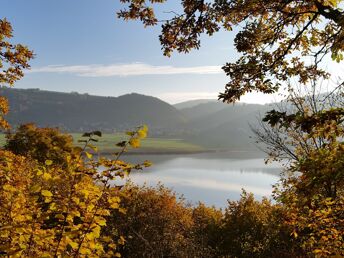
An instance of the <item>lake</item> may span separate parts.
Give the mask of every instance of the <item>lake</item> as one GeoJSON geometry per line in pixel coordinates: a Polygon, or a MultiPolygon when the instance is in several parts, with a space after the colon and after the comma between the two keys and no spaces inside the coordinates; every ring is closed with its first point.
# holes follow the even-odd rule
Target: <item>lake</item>
{"type": "Polygon", "coordinates": [[[260,199],[264,196],[270,197],[272,192],[272,185],[278,181],[281,170],[281,166],[277,163],[266,165],[262,157],[247,157],[246,153],[231,153],[223,152],[221,153],[210,153],[179,155],[133,155],[125,156],[123,159],[129,162],[142,162],[145,160],[149,160],[153,162],[153,166],[143,170],[143,172],[135,172],[130,175],[131,180],[136,183],[141,184],[156,185],[160,182],[164,185],[170,187],[179,194],[183,194],[186,199],[194,204],[201,201],[209,205],[214,205],[218,207],[225,207],[227,203],[227,199],[234,200],[239,200],[242,189],[254,193],[256,198],[260,199]]]}

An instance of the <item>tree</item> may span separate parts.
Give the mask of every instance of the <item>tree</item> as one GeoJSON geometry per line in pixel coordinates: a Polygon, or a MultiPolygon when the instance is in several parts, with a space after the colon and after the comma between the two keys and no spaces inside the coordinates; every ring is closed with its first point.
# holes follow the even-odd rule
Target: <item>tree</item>
{"type": "Polygon", "coordinates": [[[342,106],[343,102],[343,94],[341,89],[327,94],[319,94],[315,91],[318,86],[314,82],[313,89],[304,95],[294,91],[289,94],[288,100],[277,109],[269,112],[261,124],[261,128],[255,130],[258,141],[266,144],[265,148],[271,159],[287,161],[281,182],[275,188],[275,197],[284,207],[286,211],[286,218],[285,222],[293,227],[293,234],[306,251],[317,256],[343,255],[344,218],[343,213],[344,208],[343,195],[344,191],[343,160],[343,123],[344,115],[342,106]]]}
{"type": "MultiPolygon", "coordinates": [[[[234,44],[240,56],[235,63],[226,63],[222,68],[230,79],[223,92],[218,97],[224,101],[234,102],[247,92],[257,91],[265,93],[274,93],[287,81],[294,77],[305,86],[311,79],[328,78],[329,74],[318,65],[329,55],[338,62],[343,60],[344,14],[341,8],[342,0],[313,0],[307,1],[285,0],[269,0],[265,1],[255,0],[217,0],[213,1],[197,0],[182,0],[183,13],[179,14],[172,12],[176,16],[162,22],[162,31],[160,37],[160,41],[165,55],[169,56],[174,49],[180,52],[188,52],[192,49],[200,47],[200,37],[204,32],[210,36],[222,29],[229,31],[239,27],[243,28],[235,35],[234,44]]],[[[118,17],[127,20],[141,20],[146,27],[156,25],[160,22],[154,12],[152,5],[156,3],[162,3],[167,0],[149,0],[144,1],[130,0],[121,0],[122,3],[128,4],[128,8],[118,12],[118,17]]]]}
{"type": "MultiPolygon", "coordinates": [[[[24,74],[22,70],[29,68],[29,60],[33,58],[34,53],[25,46],[21,44],[13,44],[9,41],[13,36],[13,30],[11,24],[5,19],[0,19],[0,80],[0,86],[12,86],[18,80],[22,78],[24,74]]],[[[6,98],[0,96],[0,128],[9,128],[9,125],[3,116],[8,113],[8,103],[6,98]]]]}
{"type": "Polygon", "coordinates": [[[60,165],[64,167],[67,165],[67,157],[72,154],[78,156],[80,153],[81,149],[73,146],[73,139],[71,135],[60,133],[57,128],[39,128],[32,124],[23,124],[18,127],[15,133],[8,133],[6,136],[6,143],[4,147],[6,149],[17,155],[29,157],[43,164],[48,160],[50,160],[56,165],[60,165]]]}
{"type": "MultiPolygon", "coordinates": [[[[228,102],[234,102],[247,92],[256,91],[272,94],[282,87],[291,88],[289,83],[296,80],[303,87],[318,84],[321,79],[328,79],[331,75],[320,66],[329,55],[336,62],[343,61],[344,15],[342,8],[343,0],[312,0],[308,1],[280,0],[276,1],[244,0],[217,0],[213,1],[197,0],[182,0],[183,13],[179,14],[172,12],[175,16],[163,22],[160,40],[165,55],[170,56],[172,51],[187,52],[194,48],[200,48],[200,37],[204,32],[210,36],[221,29],[227,30],[242,27],[236,34],[234,44],[240,56],[236,62],[224,64],[223,70],[231,78],[224,91],[218,98],[228,102]]],[[[318,109],[314,98],[306,104],[304,96],[297,96],[292,103],[293,107],[289,112],[271,110],[264,119],[265,125],[262,134],[258,135],[263,142],[267,143],[272,158],[290,158],[286,176],[282,180],[280,188],[275,188],[277,200],[283,204],[288,214],[286,222],[294,227],[293,235],[300,240],[304,248],[309,254],[317,256],[343,256],[343,186],[344,182],[343,165],[343,127],[344,111],[342,106],[331,106],[324,100],[322,109],[318,109]]],[[[129,6],[117,14],[124,20],[141,20],[145,26],[152,26],[160,23],[151,5],[165,2],[165,0],[138,1],[134,0],[121,0],[129,6]]],[[[335,90],[342,88],[344,82],[338,82],[335,90]]]]}

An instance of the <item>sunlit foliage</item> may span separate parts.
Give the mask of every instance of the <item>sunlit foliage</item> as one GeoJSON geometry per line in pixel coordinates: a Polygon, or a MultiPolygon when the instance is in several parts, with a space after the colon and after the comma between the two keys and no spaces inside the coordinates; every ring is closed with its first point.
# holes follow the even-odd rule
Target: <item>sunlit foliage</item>
{"type": "Polygon", "coordinates": [[[113,231],[118,229],[118,233],[126,238],[126,242],[121,251],[123,257],[196,257],[194,252],[200,252],[195,247],[191,236],[193,224],[191,207],[188,207],[183,199],[179,199],[173,191],[160,185],[155,188],[145,186],[141,187],[131,184],[127,184],[122,192],[123,196],[121,198],[122,204],[126,209],[125,215],[114,211],[105,231],[105,235],[114,235],[113,231]]]}
{"type": "Polygon", "coordinates": [[[67,166],[68,160],[70,155],[74,155],[74,157],[80,155],[81,148],[75,148],[73,145],[73,138],[69,135],[60,133],[57,128],[40,128],[33,124],[23,124],[18,127],[14,133],[9,132],[6,136],[6,143],[4,147],[5,149],[10,151],[15,154],[29,157],[43,164],[48,160],[52,161],[54,165],[58,165],[67,166]]]}
{"type": "Polygon", "coordinates": [[[288,175],[282,182],[276,193],[278,200],[284,204],[289,213],[288,223],[294,226],[294,236],[302,240],[304,248],[318,256],[339,255],[344,255],[344,242],[343,238],[344,232],[344,209],[343,196],[344,186],[343,163],[343,124],[342,126],[343,113],[341,109],[328,109],[330,110],[321,111],[314,113],[308,112],[289,115],[275,111],[270,113],[266,118],[275,126],[287,126],[290,131],[290,142],[295,148],[295,154],[297,158],[287,168],[288,175]]]}
{"type": "Polygon", "coordinates": [[[194,240],[196,248],[204,255],[207,254],[208,257],[219,257],[222,252],[221,245],[223,237],[221,227],[223,226],[223,222],[224,216],[223,211],[215,207],[209,207],[202,203],[197,203],[199,204],[192,209],[192,218],[194,223],[192,231],[192,236],[194,240]]]}
{"type": "MultiPolygon", "coordinates": [[[[237,52],[241,54],[237,61],[228,63],[223,66],[223,70],[230,78],[224,92],[218,96],[224,101],[234,102],[247,92],[256,91],[267,93],[276,92],[284,82],[294,78],[303,84],[307,84],[310,79],[327,78],[329,74],[318,65],[327,54],[338,62],[342,60],[344,47],[343,40],[344,31],[343,26],[344,15],[341,8],[342,0],[321,0],[299,1],[270,0],[266,1],[254,0],[243,1],[239,0],[217,0],[213,1],[197,0],[180,1],[183,9],[181,13],[177,13],[170,9],[172,18],[163,20],[160,41],[165,55],[169,56],[174,49],[180,52],[188,52],[192,49],[200,47],[202,34],[212,35],[222,29],[229,31],[234,30],[236,34],[234,44],[237,52]],[[308,56],[307,63],[303,56],[308,56]]],[[[123,20],[140,19],[145,26],[157,25],[160,21],[153,9],[153,4],[167,2],[163,0],[138,1],[133,0],[120,0],[128,6],[117,13],[123,20]]]]}
{"type": "MultiPolygon", "coordinates": [[[[118,17],[127,20],[141,20],[146,27],[162,23],[160,42],[165,55],[170,56],[171,51],[188,52],[192,49],[200,47],[200,36],[205,33],[210,36],[222,29],[235,32],[234,45],[240,55],[235,62],[226,63],[222,69],[231,79],[219,97],[223,101],[234,102],[247,92],[257,91],[265,93],[273,93],[283,86],[291,91],[295,88],[289,83],[296,80],[301,87],[318,86],[320,81],[331,77],[322,64],[327,56],[338,62],[342,62],[344,47],[343,41],[344,29],[343,0],[282,1],[230,0],[221,1],[189,0],[181,1],[182,9],[181,14],[171,11],[172,18],[160,22],[153,10],[153,4],[167,2],[151,0],[149,1],[121,0],[128,7],[118,12],[118,17]]],[[[323,257],[332,256],[339,257],[344,255],[343,226],[343,186],[344,182],[343,165],[343,118],[344,112],[342,106],[333,106],[325,101],[327,96],[323,101],[321,110],[317,108],[318,97],[313,96],[309,106],[305,105],[303,96],[298,96],[292,104],[294,108],[289,112],[272,110],[264,119],[272,129],[265,130],[266,135],[260,134],[258,139],[267,144],[272,159],[289,159],[284,176],[279,187],[275,187],[275,196],[285,212],[284,220],[281,225],[285,223],[293,227],[292,234],[310,256],[323,257]]],[[[239,232],[244,234],[242,244],[247,243],[249,252],[236,254],[239,257],[251,256],[255,250],[269,250],[266,241],[270,239],[265,237],[262,243],[254,236],[257,242],[251,241],[252,235],[243,226],[239,232]]],[[[332,94],[343,86],[343,82],[338,82],[332,94]]],[[[245,222],[246,217],[238,220],[238,224],[245,222]]],[[[262,228],[255,228],[258,235],[262,228]]],[[[257,219],[256,227],[261,224],[257,219]]],[[[236,243],[230,242],[233,247],[236,243]]],[[[246,250],[243,246],[241,252],[246,250]]]]}
{"type": "Polygon", "coordinates": [[[286,212],[285,222],[293,227],[292,236],[296,238],[307,252],[318,257],[334,255],[343,255],[344,242],[342,237],[344,233],[343,222],[344,218],[343,213],[344,208],[343,203],[344,178],[343,173],[343,122],[344,113],[341,107],[343,98],[341,92],[316,95],[313,90],[313,94],[302,95],[291,93],[286,104],[291,108],[284,108],[268,112],[261,129],[256,131],[258,140],[268,145],[266,149],[270,159],[285,160],[285,171],[280,184],[275,187],[275,199],[282,204],[286,212]]]}
{"type": "MultiPolygon", "coordinates": [[[[33,52],[23,45],[19,44],[13,44],[9,41],[13,36],[13,30],[11,24],[5,19],[0,19],[0,86],[12,86],[18,80],[22,78],[24,74],[22,70],[30,67],[28,63],[33,57],[33,52]]],[[[8,104],[6,98],[0,96],[0,128],[9,128],[9,125],[3,116],[8,113],[8,104]]]]}
{"type": "Polygon", "coordinates": [[[125,236],[125,245],[121,247],[120,252],[124,257],[236,257],[286,257],[290,258],[301,257],[307,257],[303,251],[299,242],[290,236],[293,230],[292,226],[284,223],[285,217],[285,211],[282,206],[273,204],[266,199],[259,201],[255,200],[252,194],[244,192],[239,201],[230,201],[225,210],[214,207],[209,207],[202,203],[192,206],[188,204],[169,189],[161,185],[155,187],[139,186],[129,183],[122,190],[121,203],[126,209],[125,214],[114,210],[102,233],[114,239],[119,235],[125,236]]]}
{"type": "MultiPolygon", "coordinates": [[[[123,177],[135,169],[142,169],[141,165],[128,164],[120,159],[123,152],[131,145],[136,148],[140,141],[147,133],[147,127],[141,127],[130,133],[130,140],[121,143],[122,150],[116,154],[114,159],[101,158],[96,160],[92,160],[92,154],[87,151],[91,142],[97,141],[97,137],[101,136],[100,132],[85,133],[85,149],[77,155],[66,150],[60,153],[63,157],[63,166],[56,161],[48,159],[43,163],[36,159],[35,151],[25,153],[27,157],[16,155],[11,152],[2,150],[0,157],[0,250],[1,254],[13,257],[77,257],[81,256],[94,257],[109,257],[120,256],[117,246],[125,243],[121,236],[114,238],[103,237],[100,233],[103,227],[107,224],[106,220],[113,210],[124,211],[121,205],[118,190],[116,186],[116,178],[123,177]]],[[[50,144],[48,148],[42,153],[47,155],[55,151],[54,146],[50,144]]],[[[35,128],[34,132],[38,137],[41,132],[45,136],[49,129],[39,130],[35,128]]],[[[40,142],[30,141],[32,151],[42,143],[40,142]]],[[[58,134],[57,130],[51,129],[57,139],[67,137],[58,134]]],[[[150,165],[146,162],[144,166],[150,165]]]]}
{"type": "Polygon", "coordinates": [[[273,204],[265,198],[260,202],[254,199],[253,195],[249,194],[244,191],[239,201],[230,201],[225,211],[221,233],[222,240],[220,246],[221,251],[223,256],[230,254],[231,257],[301,257],[303,252],[296,242],[290,236],[291,230],[284,222],[284,211],[282,206],[273,204]]]}

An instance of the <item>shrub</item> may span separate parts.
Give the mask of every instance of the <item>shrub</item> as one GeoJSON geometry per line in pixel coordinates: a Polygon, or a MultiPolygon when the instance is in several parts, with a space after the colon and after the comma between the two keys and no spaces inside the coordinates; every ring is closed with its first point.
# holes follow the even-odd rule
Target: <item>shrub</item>
{"type": "MultiPolygon", "coordinates": [[[[130,140],[121,143],[122,149],[114,159],[101,158],[93,161],[91,154],[86,152],[84,159],[65,150],[64,155],[64,167],[47,159],[44,163],[32,158],[32,156],[24,157],[5,150],[0,150],[0,254],[12,257],[78,257],[82,256],[93,257],[119,257],[118,245],[124,244],[124,240],[121,236],[110,238],[100,234],[102,228],[106,226],[108,217],[113,210],[123,211],[120,205],[120,198],[118,188],[110,185],[116,178],[124,176],[134,169],[141,169],[141,165],[132,165],[120,160],[121,155],[135,138],[135,145],[146,133],[145,127],[131,133],[130,140]]],[[[87,133],[86,147],[91,140],[96,141],[96,135],[100,136],[99,132],[87,133]]],[[[29,149],[36,153],[34,141],[29,149]]],[[[53,145],[49,145],[53,150],[47,149],[47,154],[55,151],[53,145]]],[[[35,130],[35,134],[39,134],[41,130],[35,130]]]]}
{"type": "Polygon", "coordinates": [[[222,228],[221,236],[222,238],[220,247],[222,255],[232,257],[290,257],[302,257],[302,253],[290,236],[291,230],[284,224],[284,211],[281,206],[272,204],[270,201],[264,198],[261,202],[255,200],[253,194],[249,194],[244,191],[239,201],[229,201],[228,206],[225,211],[222,228]]]}
{"type": "Polygon", "coordinates": [[[5,149],[10,151],[15,154],[33,158],[42,164],[47,160],[51,160],[56,165],[66,166],[68,162],[65,158],[74,152],[78,155],[77,150],[73,145],[73,139],[71,135],[63,134],[56,128],[37,128],[34,124],[30,123],[21,125],[18,127],[15,133],[8,133],[6,136],[6,140],[5,149]]]}
{"type": "Polygon", "coordinates": [[[126,240],[126,244],[122,247],[121,253],[125,257],[199,257],[199,248],[195,246],[192,237],[192,229],[193,225],[192,210],[185,202],[182,198],[178,198],[176,194],[169,189],[161,185],[154,187],[142,186],[142,187],[129,183],[124,188],[122,192],[122,204],[126,209],[126,213],[122,214],[115,210],[104,233],[110,236],[117,236],[113,233],[113,229],[118,229],[118,234],[124,236],[126,240]]]}
{"type": "Polygon", "coordinates": [[[209,207],[202,203],[198,203],[198,205],[193,208],[192,215],[193,220],[194,224],[193,229],[193,234],[194,240],[199,248],[202,254],[208,254],[207,257],[219,257],[220,253],[219,247],[221,242],[221,228],[224,218],[222,210],[214,207],[209,207]]]}

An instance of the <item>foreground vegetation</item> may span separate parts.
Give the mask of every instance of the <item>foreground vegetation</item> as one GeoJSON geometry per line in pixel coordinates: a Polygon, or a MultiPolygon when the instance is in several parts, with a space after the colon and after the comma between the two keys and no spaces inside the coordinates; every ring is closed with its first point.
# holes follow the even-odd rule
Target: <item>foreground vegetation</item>
{"type": "Polygon", "coordinates": [[[228,201],[228,206],[223,210],[207,206],[201,203],[195,206],[190,205],[175,193],[161,185],[154,187],[138,186],[129,182],[125,185],[118,185],[116,178],[122,178],[136,170],[140,170],[151,164],[147,161],[142,164],[129,164],[121,159],[122,154],[130,147],[139,148],[141,139],[148,135],[144,126],[127,134],[128,140],[117,143],[121,150],[113,159],[102,158],[94,160],[89,150],[94,150],[101,133],[96,131],[84,134],[84,149],[73,145],[72,137],[51,128],[39,128],[32,124],[27,124],[19,127],[14,134],[8,135],[5,146],[1,151],[0,168],[1,199],[0,208],[0,254],[12,257],[30,257],[34,256],[53,257],[65,256],[72,257],[245,257],[320,257],[343,255],[343,196],[323,198],[321,183],[312,195],[301,192],[296,187],[307,182],[308,170],[300,182],[294,182],[295,178],[291,177],[282,182],[282,188],[275,188],[276,204],[266,199],[259,201],[255,200],[252,194],[243,192],[240,201],[228,201]]]}
{"type": "MultiPolygon", "coordinates": [[[[284,222],[288,214],[284,208],[265,199],[261,202],[254,200],[253,195],[244,192],[240,201],[229,203],[225,211],[206,206],[201,203],[195,207],[188,205],[184,199],[178,198],[176,194],[163,186],[152,187],[138,186],[129,183],[122,188],[113,187],[103,188],[107,184],[109,179],[115,180],[116,176],[122,176],[134,169],[141,169],[141,166],[128,164],[118,159],[112,160],[91,161],[89,153],[85,152],[86,161],[79,160],[80,148],[74,147],[70,136],[61,134],[55,129],[38,128],[30,124],[21,126],[8,140],[2,153],[0,172],[2,202],[0,207],[1,225],[0,250],[3,254],[11,256],[42,256],[51,257],[55,253],[59,255],[76,257],[81,256],[95,257],[102,256],[150,257],[295,257],[305,255],[300,242],[290,237],[295,228],[284,222]],[[99,178],[96,170],[100,165],[107,167],[99,178]]],[[[93,142],[99,138],[99,132],[84,135],[93,142]]],[[[144,136],[146,131],[129,132],[131,137],[144,136]]],[[[136,147],[139,143],[136,137],[126,142],[136,147]]]]}

